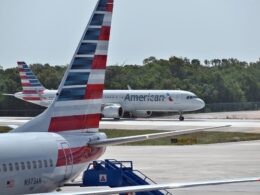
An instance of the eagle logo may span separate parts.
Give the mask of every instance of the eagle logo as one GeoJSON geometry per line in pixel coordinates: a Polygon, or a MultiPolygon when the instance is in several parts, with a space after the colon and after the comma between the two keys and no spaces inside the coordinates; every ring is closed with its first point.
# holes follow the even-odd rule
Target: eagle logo
{"type": "Polygon", "coordinates": [[[169,93],[165,94],[167,95],[169,101],[173,102],[173,100],[169,93]]]}

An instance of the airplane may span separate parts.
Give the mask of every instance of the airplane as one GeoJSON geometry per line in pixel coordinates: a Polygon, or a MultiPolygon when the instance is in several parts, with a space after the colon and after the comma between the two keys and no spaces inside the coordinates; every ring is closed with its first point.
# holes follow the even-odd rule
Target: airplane
{"type": "Polygon", "coordinates": [[[133,136],[112,138],[107,138],[105,134],[98,131],[99,127],[107,57],[109,39],[113,6],[113,0],[98,0],[95,8],[88,24],[79,43],[71,62],[66,71],[60,84],[54,100],[51,104],[44,112],[23,125],[7,133],[0,135],[0,195],[36,194],[49,195],[53,194],[68,195],[92,194],[99,195],[121,193],[149,191],[162,189],[212,185],[258,181],[260,178],[228,179],[230,180],[164,184],[124,187],[101,190],[95,190],[80,192],[68,192],[70,193],[58,192],[54,193],[53,191],[59,189],[65,183],[74,179],[87,167],[90,162],[97,159],[104,153],[107,146],[172,136],[205,130],[209,130],[214,128],[200,128],[133,136]]]}
{"type": "MultiPolygon", "coordinates": [[[[182,90],[132,90],[129,85],[127,90],[104,90],[102,110],[102,116],[105,118],[114,118],[116,121],[123,117],[124,113],[126,112],[130,113],[130,116],[141,118],[151,117],[153,111],[157,111],[163,112],[167,111],[176,112],[180,113],[179,120],[182,121],[184,120],[183,112],[193,111],[197,110],[202,109],[205,105],[204,101],[191,92],[182,90]]],[[[19,99],[36,104],[47,107],[51,104],[56,95],[57,90],[49,90],[44,87],[37,78],[29,67],[25,62],[17,62],[22,85],[22,92],[16,92],[13,96],[19,99]]]]}

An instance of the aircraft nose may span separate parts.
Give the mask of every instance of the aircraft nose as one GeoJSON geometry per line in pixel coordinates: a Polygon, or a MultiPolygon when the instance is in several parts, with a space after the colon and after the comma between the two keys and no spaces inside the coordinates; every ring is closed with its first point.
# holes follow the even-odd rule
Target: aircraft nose
{"type": "Polygon", "coordinates": [[[205,102],[201,99],[199,97],[198,101],[198,105],[199,109],[201,109],[205,107],[205,102]]]}

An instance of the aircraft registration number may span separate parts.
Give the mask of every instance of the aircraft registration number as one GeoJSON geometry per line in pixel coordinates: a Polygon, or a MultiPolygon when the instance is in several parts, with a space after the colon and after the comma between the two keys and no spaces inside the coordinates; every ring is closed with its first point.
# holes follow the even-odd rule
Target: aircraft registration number
{"type": "Polygon", "coordinates": [[[42,179],[39,177],[31,177],[33,178],[28,178],[24,180],[24,185],[30,185],[41,184],[42,183],[42,179]]]}

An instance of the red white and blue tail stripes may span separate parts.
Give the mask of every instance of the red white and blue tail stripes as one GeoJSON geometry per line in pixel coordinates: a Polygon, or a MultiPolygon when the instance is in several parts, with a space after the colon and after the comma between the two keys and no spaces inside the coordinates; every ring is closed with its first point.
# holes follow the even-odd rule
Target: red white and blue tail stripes
{"type": "Polygon", "coordinates": [[[22,88],[23,99],[29,101],[40,101],[41,99],[40,94],[42,94],[45,89],[33,73],[29,67],[25,62],[17,62],[18,66],[18,69],[21,80],[22,88]]]}
{"type": "MultiPolygon", "coordinates": [[[[98,0],[97,4],[89,22],[84,32],[79,44],[59,86],[57,94],[54,100],[47,110],[24,125],[13,130],[12,132],[64,132],[94,132],[98,131],[101,113],[101,108],[104,84],[108,47],[109,40],[113,6],[113,0],[98,0]]],[[[26,77],[26,79],[35,79],[32,77],[26,77]]],[[[38,82],[34,87],[40,87],[38,82]]],[[[31,72],[29,75],[23,75],[26,76],[31,76],[31,72]]]]}
{"type": "Polygon", "coordinates": [[[113,0],[99,0],[88,25],[84,33],[77,49],[65,75],[58,90],[58,94],[52,106],[52,115],[49,127],[49,132],[71,131],[90,132],[94,132],[98,130],[100,118],[102,100],[106,65],[111,22],[113,6],[113,0]]]}

